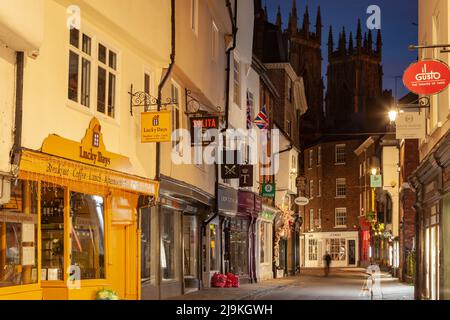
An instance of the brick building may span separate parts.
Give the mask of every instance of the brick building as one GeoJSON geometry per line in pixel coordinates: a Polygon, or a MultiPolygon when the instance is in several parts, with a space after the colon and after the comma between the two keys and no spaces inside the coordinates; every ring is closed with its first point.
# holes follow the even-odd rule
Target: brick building
{"type": "Polygon", "coordinates": [[[322,267],[324,254],[328,251],[333,258],[332,267],[358,266],[360,261],[359,246],[359,218],[360,214],[359,191],[359,162],[354,150],[361,144],[361,140],[347,140],[322,141],[304,151],[304,173],[307,183],[305,195],[310,199],[309,204],[302,208],[303,224],[303,232],[301,244],[302,249],[302,265],[306,267],[322,267]]]}

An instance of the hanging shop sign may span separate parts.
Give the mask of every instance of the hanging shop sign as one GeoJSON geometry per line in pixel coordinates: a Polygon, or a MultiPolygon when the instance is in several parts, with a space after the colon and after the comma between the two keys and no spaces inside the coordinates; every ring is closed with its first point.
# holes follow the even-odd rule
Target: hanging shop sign
{"type": "Polygon", "coordinates": [[[253,166],[251,165],[242,165],[241,167],[240,165],[239,180],[239,187],[253,187],[253,166]]]}
{"type": "Polygon", "coordinates": [[[239,173],[240,175],[240,166],[236,164],[225,164],[221,165],[221,173],[222,179],[238,179],[240,178],[239,173]]]}
{"type": "Polygon", "coordinates": [[[171,111],[159,111],[157,112],[143,112],[141,115],[141,142],[144,143],[171,142],[171,124],[172,122],[171,111]]]}
{"type": "Polygon", "coordinates": [[[76,182],[87,183],[104,187],[109,187],[139,193],[150,195],[157,195],[158,183],[151,180],[114,171],[76,163],[52,156],[41,153],[29,151],[23,151],[21,156],[20,169],[20,179],[33,178],[36,174],[48,177],[49,180],[61,183],[65,180],[76,182]]]}
{"type": "Polygon", "coordinates": [[[75,161],[80,162],[98,167],[124,172],[130,173],[131,169],[131,163],[128,157],[117,154],[107,151],[104,142],[100,123],[98,119],[94,118],[91,121],[84,137],[81,141],[81,143],[63,138],[57,135],[50,135],[44,140],[41,151],[44,153],[75,161]]]}
{"type": "Polygon", "coordinates": [[[424,60],[411,64],[405,72],[403,76],[403,80],[404,84],[410,91],[419,95],[434,95],[446,89],[450,82],[450,69],[446,64],[438,60],[424,60]]]}
{"type": "Polygon", "coordinates": [[[261,195],[264,197],[271,198],[275,198],[276,187],[275,183],[263,183],[262,187],[262,191],[261,195]]]}
{"type": "Polygon", "coordinates": [[[219,129],[219,117],[191,117],[190,120],[191,146],[207,146],[215,141],[215,134],[210,135],[211,131],[207,130],[214,129],[219,129]]]}
{"type": "Polygon", "coordinates": [[[382,175],[371,175],[371,188],[381,188],[382,186],[382,175]]]}
{"type": "Polygon", "coordinates": [[[221,173],[222,179],[240,179],[240,170],[242,161],[241,156],[242,158],[242,153],[235,150],[225,150],[222,154],[222,159],[218,162],[221,163],[221,173]]]}
{"type": "Polygon", "coordinates": [[[396,121],[396,139],[402,140],[403,139],[425,139],[426,134],[426,130],[425,125],[426,125],[425,112],[402,112],[398,114],[396,121]]]}
{"type": "Polygon", "coordinates": [[[294,200],[294,201],[296,205],[301,206],[305,206],[309,204],[309,199],[305,197],[299,197],[294,200]]]}

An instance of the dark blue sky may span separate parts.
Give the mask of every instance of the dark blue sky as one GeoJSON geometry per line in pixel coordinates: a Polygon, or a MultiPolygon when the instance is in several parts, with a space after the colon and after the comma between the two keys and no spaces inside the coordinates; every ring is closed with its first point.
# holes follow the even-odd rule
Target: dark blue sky
{"type": "MultiPolygon", "coordinates": [[[[418,29],[416,25],[418,21],[418,5],[416,0],[297,0],[297,8],[299,20],[299,26],[301,26],[306,5],[308,5],[312,28],[314,30],[317,8],[320,4],[322,16],[322,22],[324,26],[323,43],[323,53],[324,63],[323,72],[325,77],[327,61],[327,44],[329,25],[333,26],[334,41],[336,46],[339,33],[345,25],[347,40],[351,30],[355,36],[358,18],[362,20],[363,33],[367,31],[366,22],[369,16],[366,12],[369,5],[378,5],[381,9],[381,28],[383,39],[383,60],[384,78],[383,85],[385,89],[392,89],[395,95],[395,76],[402,76],[405,69],[417,59],[417,51],[408,51],[408,45],[417,43],[417,37],[418,29]]],[[[289,13],[292,7],[292,0],[266,0],[270,21],[274,23],[278,6],[280,6],[283,14],[283,29],[287,25],[289,13]]],[[[404,87],[401,79],[397,79],[398,98],[408,92],[404,87]]]]}

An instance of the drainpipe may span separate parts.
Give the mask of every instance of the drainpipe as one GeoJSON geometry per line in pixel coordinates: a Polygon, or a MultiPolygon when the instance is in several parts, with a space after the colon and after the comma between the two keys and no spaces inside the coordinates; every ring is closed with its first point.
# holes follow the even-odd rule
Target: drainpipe
{"type": "MultiPolygon", "coordinates": [[[[158,87],[157,110],[160,111],[162,106],[162,91],[168,79],[171,74],[173,67],[175,63],[175,54],[176,50],[175,33],[176,29],[175,22],[175,0],[171,0],[171,47],[170,64],[166,73],[163,78],[158,87]]],[[[161,162],[160,156],[161,152],[160,147],[160,143],[156,143],[156,167],[155,180],[160,181],[160,160],[161,162]]]]}
{"type": "MultiPolygon", "coordinates": [[[[171,0],[171,46],[170,63],[167,71],[163,78],[158,86],[157,111],[160,111],[162,107],[162,91],[168,79],[171,74],[175,61],[176,44],[175,37],[176,26],[175,25],[175,0],[171,0]]],[[[156,145],[156,153],[155,157],[156,162],[155,167],[155,180],[160,182],[161,168],[160,170],[161,158],[161,147],[159,141],[156,145]]],[[[157,281],[158,285],[158,298],[162,297],[161,296],[160,275],[160,271],[158,271],[157,281]]],[[[160,205],[156,204],[157,221],[159,221],[160,213],[160,205]]],[[[159,251],[161,250],[159,243],[158,245],[159,251]]]]}
{"type": "Polygon", "coordinates": [[[24,67],[24,52],[16,52],[16,90],[15,117],[14,142],[10,155],[11,159],[11,164],[19,166],[20,156],[20,149],[22,145],[22,132],[23,110],[23,89],[24,67]]]}
{"type": "MultiPolygon", "coordinates": [[[[227,67],[226,68],[226,80],[225,113],[225,127],[221,131],[221,133],[226,132],[229,126],[229,112],[230,96],[229,92],[230,88],[230,76],[231,62],[230,60],[232,51],[236,48],[236,42],[238,29],[237,26],[237,0],[235,0],[234,5],[235,9],[234,16],[230,0],[225,0],[229,15],[230,20],[232,25],[232,31],[233,43],[231,47],[226,50],[227,67]]],[[[219,201],[218,197],[219,179],[219,166],[216,162],[215,167],[215,203],[214,214],[210,218],[203,222],[202,229],[202,234],[206,237],[206,226],[214,219],[218,216],[219,212],[219,201]]],[[[223,267],[223,255],[221,255],[221,264],[223,267]]],[[[225,140],[224,147],[226,144],[226,138],[225,140]]]]}

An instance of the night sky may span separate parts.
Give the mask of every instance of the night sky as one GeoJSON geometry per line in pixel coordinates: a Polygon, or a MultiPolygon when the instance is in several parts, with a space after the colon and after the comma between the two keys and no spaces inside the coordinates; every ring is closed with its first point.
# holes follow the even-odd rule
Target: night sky
{"type": "MultiPolygon", "coordinates": [[[[408,50],[409,44],[417,44],[418,23],[418,5],[416,0],[297,0],[297,14],[299,18],[298,25],[302,25],[305,8],[308,4],[312,31],[315,30],[315,22],[318,5],[321,7],[323,30],[322,45],[324,62],[323,69],[324,81],[326,85],[325,77],[327,62],[327,42],[330,23],[333,27],[333,33],[335,48],[343,26],[345,26],[347,41],[351,30],[355,37],[358,18],[361,18],[363,33],[368,31],[366,24],[369,14],[365,14],[369,5],[378,5],[381,9],[381,28],[383,40],[383,61],[384,79],[383,83],[384,89],[392,89],[395,96],[395,77],[402,76],[405,69],[417,59],[417,52],[408,50]]],[[[286,28],[293,0],[265,0],[267,7],[270,21],[274,23],[278,6],[281,7],[283,18],[283,29],[286,28]]],[[[397,99],[408,92],[399,78],[397,82],[397,99]]],[[[372,30],[374,37],[374,44],[376,39],[376,30],[372,30]]]]}

